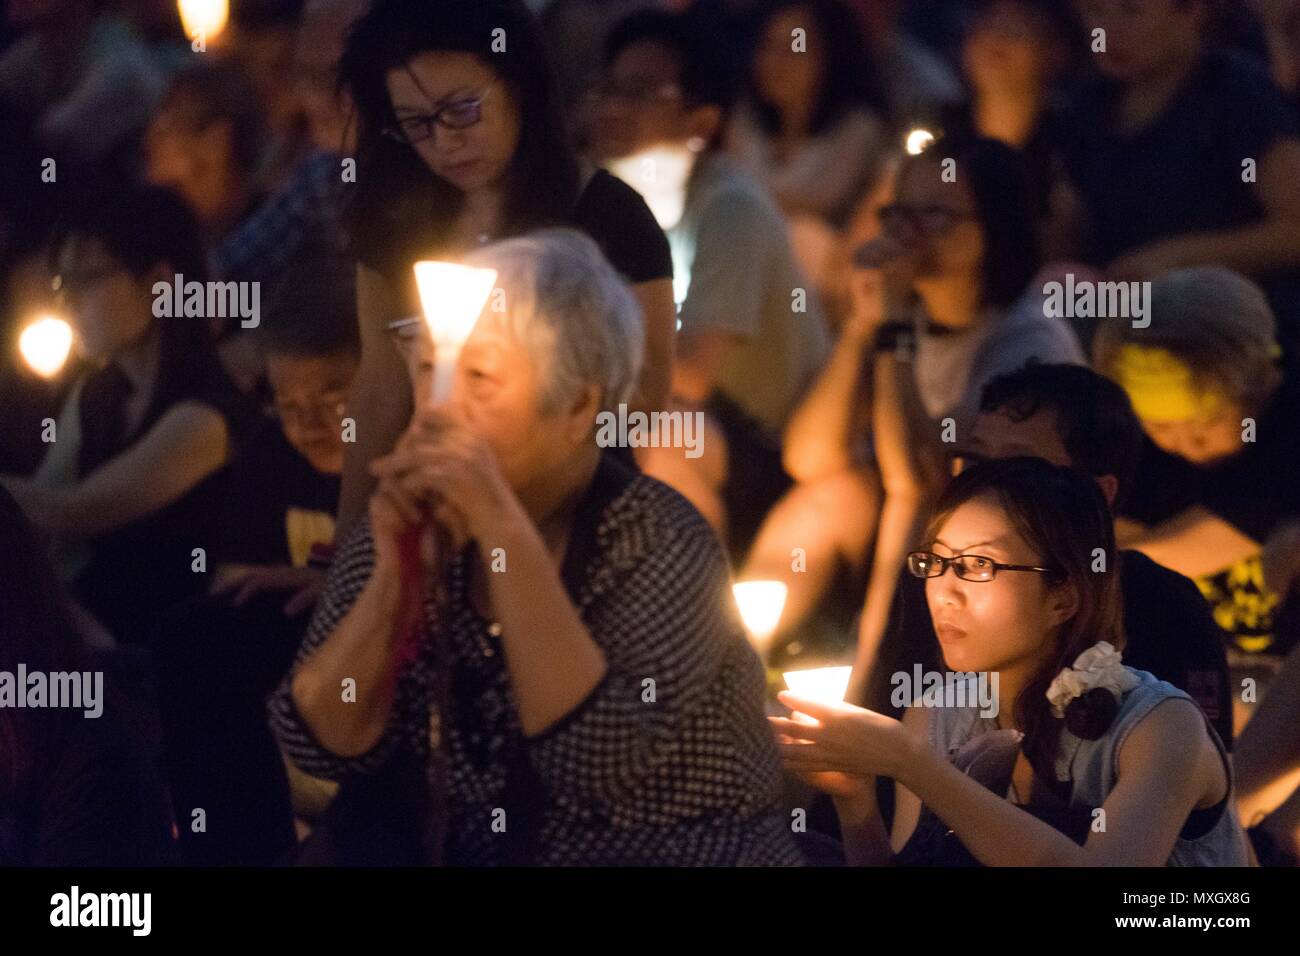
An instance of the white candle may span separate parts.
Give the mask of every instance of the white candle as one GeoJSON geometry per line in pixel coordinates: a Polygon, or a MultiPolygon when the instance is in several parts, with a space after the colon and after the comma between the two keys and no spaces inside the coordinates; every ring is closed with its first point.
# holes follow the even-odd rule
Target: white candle
{"type": "Polygon", "coordinates": [[[447,401],[451,394],[459,353],[492,293],[497,277],[496,270],[470,267],[450,262],[424,261],[413,265],[422,308],[435,349],[433,388],[433,402],[437,404],[447,401]]]}

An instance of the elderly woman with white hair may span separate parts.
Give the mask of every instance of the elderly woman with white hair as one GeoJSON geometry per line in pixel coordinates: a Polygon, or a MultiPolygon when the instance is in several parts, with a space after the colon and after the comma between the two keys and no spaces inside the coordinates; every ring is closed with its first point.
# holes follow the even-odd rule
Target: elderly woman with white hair
{"type": "MultiPolygon", "coordinates": [[[[496,268],[505,309],[485,308],[459,357],[449,404],[420,408],[395,451],[371,467],[380,481],[366,519],[343,542],[296,666],[271,700],[272,723],[288,756],[311,775],[347,780],[326,824],[334,860],[449,864],[710,865],[787,864],[801,859],[778,807],[779,762],[763,717],[763,674],[730,604],[726,558],[706,523],[682,497],[596,445],[596,415],[625,401],[637,378],[644,334],[636,301],[591,241],[570,230],[546,230],[477,250],[465,263],[496,268]]],[[[428,352],[416,351],[414,394],[424,396],[428,352]]]]}

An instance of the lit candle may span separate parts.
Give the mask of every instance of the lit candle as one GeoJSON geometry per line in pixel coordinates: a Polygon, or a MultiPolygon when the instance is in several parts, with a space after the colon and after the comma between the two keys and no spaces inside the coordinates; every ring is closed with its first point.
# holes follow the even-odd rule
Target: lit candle
{"type": "Polygon", "coordinates": [[[28,324],[22,331],[19,338],[19,351],[30,369],[42,378],[50,379],[58,375],[67,361],[73,342],[73,330],[67,321],[52,315],[43,315],[28,324]]]}
{"type": "Polygon", "coordinates": [[[433,404],[445,402],[450,397],[459,353],[492,293],[497,277],[496,270],[470,267],[454,263],[435,261],[425,261],[414,264],[414,269],[421,305],[435,348],[433,387],[433,404]]]}
{"type": "MultiPolygon", "coordinates": [[[[816,702],[830,704],[843,701],[853,670],[852,666],[834,666],[793,671],[783,673],[783,677],[790,691],[796,695],[816,702]]],[[[813,719],[798,712],[793,712],[792,719],[808,722],[813,719]]]]}
{"type": "Polygon", "coordinates": [[[205,43],[213,40],[222,33],[227,24],[229,13],[229,0],[178,0],[177,6],[185,36],[191,40],[201,37],[205,43]]]}
{"type": "Polygon", "coordinates": [[[787,596],[787,584],[777,581],[748,581],[733,584],[733,595],[746,628],[756,643],[761,644],[771,637],[779,623],[787,596]]]}
{"type": "Polygon", "coordinates": [[[908,155],[918,155],[934,142],[935,136],[929,129],[917,127],[910,130],[906,137],[905,146],[908,155]]]}

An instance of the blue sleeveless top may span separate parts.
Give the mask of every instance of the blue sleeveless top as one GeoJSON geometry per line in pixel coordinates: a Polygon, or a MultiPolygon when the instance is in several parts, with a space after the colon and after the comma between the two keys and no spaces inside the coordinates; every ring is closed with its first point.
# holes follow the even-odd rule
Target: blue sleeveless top
{"type": "MultiPolygon", "coordinates": [[[[1118,754],[1129,733],[1162,702],[1174,698],[1192,700],[1186,693],[1144,671],[1127,668],[1141,683],[1123,696],[1116,716],[1107,732],[1097,740],[1083,740],[1063,727],[1057,752],[1056,779],[1070,788],[1069,806],[1073,811],[1090,816],[1093,809],[1101,807],[1118,780],[1118,754]]],[[[1005,763],[1012,748],[998,747],[999,739],[1009,744],[1013,732],[1000,729],[995,718],[980,716],[978,703],[967,707],[934,708],[930,725],[930,742],[935,749],[972,776],[979,777],[979,764],[1005,763]],[[1000,749],[1004,757],[999,761],[994,754],[1000,749]]],[[[1196,836],[1180,834],[1166,863],[1170,866],[1247,866],[1250,860],[1246,838],[1236,814],[1230,761],[1223,743],[1207,719],[1206,726],[1228,774],[1229,788],[1225,801],[1213,808],[1218,816],[1196,836]]],[[[916,831],[900,853],[900,862],[928,863],[913,844],[935,836],[935,828],[944,826],[924,806],[916,831]]],[[[972,686],[964,700],[979,700],[972,686]]],[[[1079,843],[1086,832],[1070,834],[1079,843]]],[[[1014,734],[1014,751],[1018,751],[1018,734],[1014,734]]],[[[1211,811],[1193,811],[1200,816],[1211,811]]],[[[965,678],[973,684],[975,676],[965,678]]]]}

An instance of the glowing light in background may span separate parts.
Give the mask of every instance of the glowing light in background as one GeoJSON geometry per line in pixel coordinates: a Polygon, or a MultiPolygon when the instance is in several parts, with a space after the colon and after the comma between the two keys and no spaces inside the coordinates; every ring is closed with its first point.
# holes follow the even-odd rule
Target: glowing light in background
{"type": "Polygon", "coordinates": [[[905,148],[909,155],[918,155],[935,141],[935,136],[929,129],[917,127],[910,130],[906,137],[905,148]]]}
{"type": "Polygon", "coordinates": [[[229,14],[229,0],[178,0],[177,6],[185,36],[190,39],[201,36],[205,42],[212,41],[222,33],[227,25],[229,14]]]}
{"type": "Polygon", "coordinates": [[[659,147],[607,163],[608,170],[638,191],[641,195],[662,229],[669,230],[680,222],[684,212],[688,183],[697,158],[696,152],[685,146],[672,145],[659,147]]]}
{"type": "Polygon", "coordinates": [[[74,338],[72,328],[66,320],[50,315],[45,315],[29,323],[20,333],[18,346],[20,353],[30,369],[42,378],[54,378],[62,371],[70,354],[74,338]]]}
{"type": "Polygon", "coordinates": [[[415,263],[414,268],[421,305],[435,348],[434,403],[444,402],[450,397],[456,363],[462,346],[468,337],[493,290],[497,277],[496,270],[470,267],[454,263],[435,261],[424,261],[415,263]]]}
{"type": "Polygon", "coordinates": [[[733,584],[733,595],[746,628],[756,641],[763,642],[774,633],[779,622],[787,596],[787,584],[777,581],[747,581],[733,584]]]}

